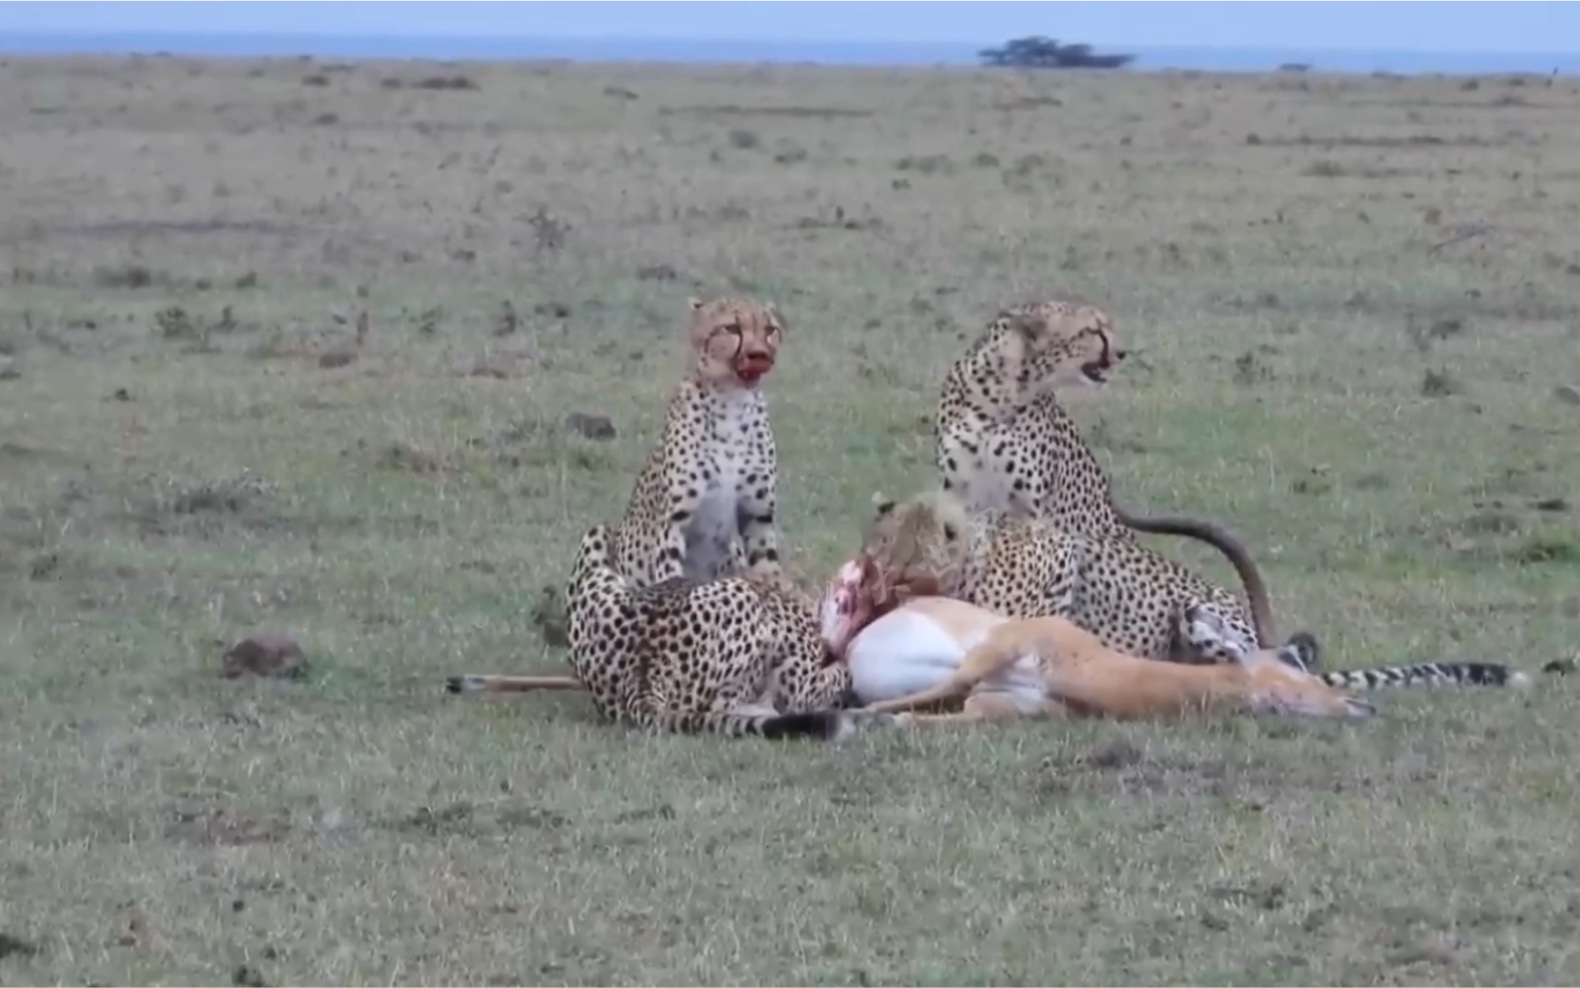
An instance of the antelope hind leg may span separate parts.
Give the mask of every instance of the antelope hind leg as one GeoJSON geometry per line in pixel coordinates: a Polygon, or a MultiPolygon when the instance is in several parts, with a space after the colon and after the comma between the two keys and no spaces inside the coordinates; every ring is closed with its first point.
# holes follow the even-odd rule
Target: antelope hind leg
{"type": "Polygon", "coordinates": [[[1069,715],[1063,704],[1055,700],[1047,700],[1035,709],[1029,709],[1012,694],[999,691],[976,692],[967,697],[961,710],[949,713],[909,713],[896,715],[901,724],[935,725],[987,721],[997,722],[1031,718],[1060,717],[1069,715]]]}

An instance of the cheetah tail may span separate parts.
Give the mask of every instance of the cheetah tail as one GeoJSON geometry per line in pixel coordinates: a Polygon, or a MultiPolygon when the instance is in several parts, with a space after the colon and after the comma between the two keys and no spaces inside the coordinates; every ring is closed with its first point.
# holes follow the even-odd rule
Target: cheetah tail
{"type": "Polygon", "coordinates": [[[1132,514],[1116,505],[1115,510],[1121,524],[1136,531],[1192,538],[1213,546],[1226,557],[1240,578],[1246,594],[1258,640],[1264,644],[1279,641],[1266,583],[1243,542],[1223,527],[1207,521],[1182,517],[1142,516],[1132,514]]]}
{"type": "Polygon", "coordinates": [[[1336,688],[1365,690],[1388,687],[1481,686],[1523,689],[1531,685],[1531,677],[1526,673],[1503,663],[1465,662],[1429,662],[1417,664],[1327,671],[1314,674],[1326,684],[1336,688]]]}
{"type": "Polygon", "coordinates": [[[855,719],[848,713],[835,710],[819,710],[804,713],[772,714],[727,711],[668,715],[659,717],[661,727],[677,733],[709,733],[733,738],[756,736],[771,740],[802,738],[832,741],[843,740],[856,730],[855,719]]]}

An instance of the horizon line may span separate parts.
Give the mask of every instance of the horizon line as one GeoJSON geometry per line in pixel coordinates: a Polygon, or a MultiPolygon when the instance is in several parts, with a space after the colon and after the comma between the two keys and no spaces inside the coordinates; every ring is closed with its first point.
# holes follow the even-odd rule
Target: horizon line
{"type": "MultiPolygon", "coordinates": [[[[655,42],[857,45],[886,45],[896,47],[989,47],[1012,39],[964,41],[854,37],[843,38],[774,36],[587,33],[464,33],[460,32],[381,30],[375,32],[328,29],[307,31],[221,30],[199,26],[166,30],[71,28],[0,29],[0,38],[39,38],[58,37],[148,39],[188,36],[217,38],[366,39],[431,39],[436,42],[485,41],[496,44],[513,40],[655,42]]],[[[1237,52],[1278,51],[1357,55],[1378,54],[1556,56],[1580,56],[1580,49],[1344,47],[1282,43],[1157,45],[1104,41],[1081,41],[1095,48],[1161,52],[1186,50],[1237,52]]]]}

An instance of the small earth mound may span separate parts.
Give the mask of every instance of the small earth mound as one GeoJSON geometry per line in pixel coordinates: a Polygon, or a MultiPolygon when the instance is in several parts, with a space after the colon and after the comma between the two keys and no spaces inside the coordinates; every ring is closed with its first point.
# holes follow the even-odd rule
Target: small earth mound
{"type": "Polygon", "coordinates": [[[246,675],[269,677],[295,677],[305,671],[306,656],[298,643],[286,635],[266,632],[244,638],[234,644],[224,655],[223,673],[226,678],[236,678],[246,675]]]}
{"type": "Polygon", "coordinates": [[[566,430],[593,441],[609,441],[617,438],[617,430],[611,419],[606,415],[574,412],[566,416],[564,423],[566,430]]]}

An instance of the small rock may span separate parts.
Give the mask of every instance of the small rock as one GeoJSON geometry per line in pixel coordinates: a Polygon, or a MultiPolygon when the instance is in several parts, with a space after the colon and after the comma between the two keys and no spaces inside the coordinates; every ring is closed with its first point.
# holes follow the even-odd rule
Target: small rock
{"type": "Polygon", "coordinates": [[[1569,502],[1565,498],[1559,497],[1543,498],[1533,503],[1533,507],[1538,511],[1551,512],[1567,512],[1570,508],[1569,502]]]}
{"type": "Polygon", "coordinates": [[[239,988],[266,988],[267,983],[261,974],[255,969],[244,964],[238,966],[233,973],[232,978],[233,984],[239,988]]]}
{"type": "Polygon", "coordinates": [[[112,395],[113,400],[121,402],[128,402],[132,400],[132,397],[127,389],[123,387],[115,390],[112,395]]]}
{"type": "Polygon", "coordinates": [[[305,663],[305,656],[299,645],[290,637],[276,633],[261,633],[240,640],[224,654],[224,676],[234,678],[247,674],[278,677],[298,675],[305,663]]]}
{"type": "Polygon", "coordinates": [[[566,416],[564,427],[569,431],[595,441],[609,441],[617,437],[617,431],[611,419],[604,415],[573,412],[566,416]]]}
{"type": "Polygon", "coordinates": [[[1573,658],[1550,661],[1542,666],[1542,672],[1552,674],[1567,675],[1575,672],[1580,664],[1573,658]]]}
{"type": "Polygon", "coordinates": [[[1421,389],[1421,395],[1428,397],[1442,397],[1456,394],[1461,390],[1458,383],[1446,370],[1436,371],[1428,369],[1424,374],[1421,389]]]}
{"type": "Polygon", "coordinates": [[[318,364],[320,368],[331,369],[347,366],[357,360],[357,352],[349,350],[337,350],[325,353],[319,357],[318,364]]]}
{"type": "Polygon", "coordinates": [[[0,354],[0,380],[10,380],[20,378],[21,372],[15,357],[4,354],[0,354]]]}
{"type": "Polygon", "coordinates": [[[1580,406],[1580,389],[1570,385],[1560,385],[1555,388],[1553,394],[1556,399],[1566,404],[1580,406]]]}
{"type": "Polygon", "coordinates": [[[34,956],[38,951],[37,946],[26,940],[4,932],[0,932],[0,960],[12,955],[25,956],[34,956]]]}

